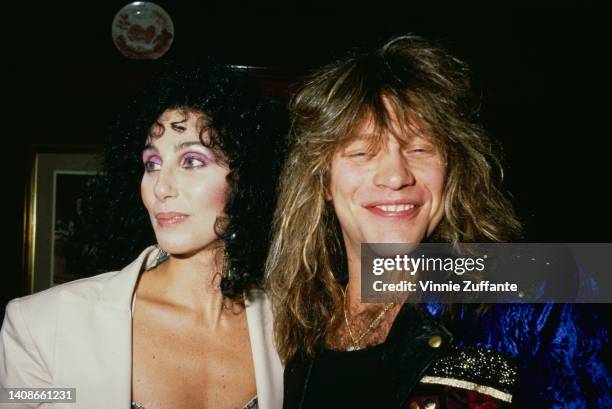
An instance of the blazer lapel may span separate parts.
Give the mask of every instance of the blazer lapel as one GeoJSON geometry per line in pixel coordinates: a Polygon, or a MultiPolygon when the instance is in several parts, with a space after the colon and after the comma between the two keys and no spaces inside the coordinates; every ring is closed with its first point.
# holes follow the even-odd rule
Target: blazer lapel
{"type": "Polygon", "coordinates": [[[443,326],[434,320],[419,306],[406,305],[399,313],[403,315],[396,318],[401,320],[401,324],[388,343],[390,347],[382,358],[390,369],[389,383],[390,391],[390,408],[407,408],[407,401],[411,392],[426,370],[436,358],[443,354],[452,342],[452,334],[443,326]]]}
{"type": "Polygon", "coordinates": [[[150,266],[155,260],[158,250],[155,246],[150,246],[133,262],[122,270],[112,276],[105,282],[98,299],[85,298],[66,290],[62,292],[60,306],[55,354],[57,372],[54,377],[54,387],[76,387],[76,404],[70,407],[93,409],[121,408],[128,409],[131,404],[131,369],[132,365],[131,348],[132,329],[131,310],[131,302],[135,286],[140,272],[150,266]]]}
{"type": "Polygon", "coordinates": [[[255,371],[258,405],[258,409],[274,409],[281,408],[283,403],[283,368],[279,357],[274,345],[273,326],[273,318],[268,300],[264,292],[260,290],[253,290],[249,294],[245,304],[250,341],[255,371]]]}

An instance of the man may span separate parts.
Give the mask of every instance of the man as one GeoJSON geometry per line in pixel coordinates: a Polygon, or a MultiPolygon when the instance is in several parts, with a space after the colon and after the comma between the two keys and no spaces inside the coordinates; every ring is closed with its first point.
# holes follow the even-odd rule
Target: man
{"type": "Polygon", "coordinates": [[[285,364],[285,408],[355,408],[359,407],[462,408],[496,408],[529,401],[529,407],[547,407],[563,399],[572,404],[585,403],[583,388],[597,384],[595,372],[576,373],[582,367],[601,365],[598,349],[579,362],[580,352],[551,343],[568,319],[562,315],[566,306],[534,305],[492,306],[488,309],[433,305],[367,304],[361,301],[361,243],[436,243],[507,242],[520,235],[521,227],[508,200],[498,187],[499,162],[484,131],[476,122],[470,102],[469,70],[465,64],[425,39],[401,35],[375,50],[351,55],[319,70],[307,80],[291,102],[293,146],[285,167],[275,219],[275,233],[267,265],[267,285],[273,301],[277,348],[285,364]],[[532,367],[544,368],[540,383],[530,382],[529,373],[532,367]],[[568,382],[578,376],[576,386],[567,390],[568,382]],[[565,388],[564,396],[551,392],[565,388]]]}

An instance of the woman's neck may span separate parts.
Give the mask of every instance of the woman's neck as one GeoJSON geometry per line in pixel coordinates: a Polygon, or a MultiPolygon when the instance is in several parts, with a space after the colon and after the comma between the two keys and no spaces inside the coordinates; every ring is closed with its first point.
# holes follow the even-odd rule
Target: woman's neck
{"type": "Polygon", "coordinates": [[[220,324],[224,315],[227,311],[223,303],[227,303],[222,294],[220,288],[222,269],[222,260],[223,250],[218,249],[203,249],[191,255],[170,255],[167,260],[145,274],[142,278],[147,283],[142,288],[144,296],[153,297],[163,302],[185,310],[190,313],[199,324],[214,328],[220,324]]]}

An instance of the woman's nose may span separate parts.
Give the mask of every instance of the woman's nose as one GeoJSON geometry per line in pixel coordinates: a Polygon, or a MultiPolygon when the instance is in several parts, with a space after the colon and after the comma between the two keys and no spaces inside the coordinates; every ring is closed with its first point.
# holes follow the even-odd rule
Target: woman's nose
{"type": "Polygon", "coordinates": [[[176,183],[172,169],[160,169],[158,175],[158,177],[155,183],[154,188],[154,193],[158,200],[163,201],[171,197],[175,197],[177,192],[176,187],[176,183]]]}

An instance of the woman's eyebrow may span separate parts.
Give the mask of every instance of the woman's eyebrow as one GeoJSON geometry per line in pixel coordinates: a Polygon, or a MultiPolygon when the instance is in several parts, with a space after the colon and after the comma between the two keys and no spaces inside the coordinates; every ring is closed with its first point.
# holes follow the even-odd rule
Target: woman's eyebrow
{"type": "MultiPolygon", "coordinates": [[[[176,153],[177,152],[181,150],[191,146],[198,145],[203,146],[201,142],[199,141],[188,141],[186,142],[178,143],[174,145],[174,149],[176,153]]],[[[146,144],[143,149],[143,152],[150,150],[158,153],[159,152],[157,148],[154,145],[150,144],[146,144]]]]}
{"type": "Polygon", "coordinates": [[[151,151],[158,152],[158,149],[154,146],[151,144],[146,144],[143,149],[143,153],[147,151],[151,151]]]}
{"type": "Polygon", "coordinates": [[[201,142],[199,141],[186,141],[188,142],[184,142],[175,144],[174,149],[175,147],[175,152],[186,148],[191,146],[198,145],[203,146],[201,142]]]}

